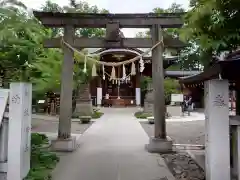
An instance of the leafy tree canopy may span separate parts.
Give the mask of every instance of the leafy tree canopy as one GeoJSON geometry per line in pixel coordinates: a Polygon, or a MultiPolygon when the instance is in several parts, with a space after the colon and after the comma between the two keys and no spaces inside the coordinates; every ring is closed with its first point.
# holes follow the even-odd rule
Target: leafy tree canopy
{"type": "Polygon", "coordinates": [[[184,27],[181,32],[181,37],[186,40],[194,40],[200,47],[205,54],[218,54],[224,51],[231,51],[235,49],[239,46],[240,41],[240,27],[239,23],[240,17],[240,1],[236,0],[191,0],[190,4],[192,9],[187,13],[186,18],[186,22],[184,27]]]}
{"type": "MultiPolygon", "coordinates": [[[[63,32],[62,29],[48,29],[42,26],[40,22],[28,12],[28,10],[24,4],[15,0],[5,0],[0,2],[0,19],[1,23],[0,28],[0,40],[1,44],[0,49],[0,65],[2,80],[7,86],[9,82],[18,80],[25,81],[31,81],[33,85],[34,94],[44,94],[47,90],[58,91],[60,88],[60,81],[61,67],[63,56],[61,49],[47,49],[43,47],[43,40],[51,37],[58,36],[63,32]]],[[[95,6],[91,6],[87,3],[82,1],[78,3],[71,1],[67,7],[62,7],[48,0],[41,10],[47,11],[74,12],[72,11],[81,12],[106,12],[106,10],[99,9],[95,6]]],[[[85,81],[90,77],[90,67],[87,68],[89,72],[88,74],[84,74],[82,70],[83,68],[84,57],[75,55],[74,78],[75,85],[80,82],[85,81]]],[[[78,29],[76,33],[80,36],[86,36],[90,37],[95,36],[101,36],[106,32],[102,29],[78,29]]]]}

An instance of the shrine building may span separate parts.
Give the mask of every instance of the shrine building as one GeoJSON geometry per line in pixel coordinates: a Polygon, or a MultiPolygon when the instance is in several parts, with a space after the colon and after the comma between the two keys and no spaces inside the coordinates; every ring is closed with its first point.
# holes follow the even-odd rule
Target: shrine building
{"type": "MultiPolygon", "coordinates": [[[[141,106],[141,93],[140,80],[141,76],[145,76],[152,77],[152,60],[151,53],[148,54],[143,56],[141,60],[134,63],[134,68],[132,63],[127,64],[122,66],[115,67],[115,77],[113,78],[111,77],[112,71],[112,66],[105,66],[103,70],[102,68],[97,72],[98,76],[94,77],[93,78],[90,83],[90,89],[91,97],[93,100],[93,104],[101,105],[120,106],[141,106]],[[142,63],[145,65],[140,65],[142,60],[142,63]],[[141,66],[145,66],[141,69],[141,66]],[[134,73],[131,72],[134,71],[134,73]]],[[[126,61],[142,54],[146,51],[146,49],[130,48],[102,48],[93,50],[91,54],[99,55],[100,61],[107,62],[119,62],[126,61]]],[[[172,65],[178,62],[178,57],[179,47],[183,47],[183,43],[177,39],[173,39],[176,41],[176,48],[166,49],[164,55],[163,68],[166,69],[172,65]]],[[[181,76],[185,76],[184,72],[180,72],[169,71],[165,71],[165,76],[176,78],[181,76]]],[[[189,76],[189,73],[185,74],[189,76]]]]}

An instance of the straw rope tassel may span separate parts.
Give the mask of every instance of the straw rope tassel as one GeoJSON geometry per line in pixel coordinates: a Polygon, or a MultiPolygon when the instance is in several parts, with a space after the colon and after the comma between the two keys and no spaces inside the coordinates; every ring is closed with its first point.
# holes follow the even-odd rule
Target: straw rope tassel
{"type": "Polygon", "coordinates": [[[86,65],[87,61],[87,56],[85,56],[84,61],[84,67],[83,72],[86,73],[87,71],[86,65]]]}
{"type": "Polygon", "coordinates": [[[125,79],[126,77],[126,71],[124,63],[123,66],[123,74],[122,78],[125,79]]]}
{"type": "Polygon", "coordinates": [[[96,68],[96,64],[94,63],[92,67],[92,77],[96,77],[97,75],[96,68]]]}
{"type": "MultiPolygon", "coordinates": [[[[95,63],[107,66],[120,66],[120,65],[132,63],[141,59],[144,55],[149,54],[149,52],[156,48],[158,45],[163,44],[164,47],[164,44],[163,39],[157,43],[149,49],[143,53],[131,59],[119,62],[115,63],[117,62],[107,62],[99,61],[90,56],[85,60],[91,61],[95,63]]],[[[61,43],[63,44],[75,52],[81,55],[85,55],[82,52],[75,48],[71,46],[71,45],[64,41],[64,40],[62,37],[61,43]]]]}
{"type": "Polygon", "coordinates": [[[144,62],[142,57],[141,57],[139,62],[140,64],[140,72],[143,72],[145,67],[144,66],[144,62]]]}
{"type": "Polygon", "coordinates": [[[132,62],[131,71],[131,75],[136,75],[136,69],[135,64],[136,63],[132,62]]]}
{"type": "Polygon", "coordinates": [[[105,80],[105,68],[103,64],[102,68],[103,76],[103,80],[105,80]]]}
{"type": "Polygon", "coordinates": [[[110,80],[111,78],[112,80],[116,78],[115,69],[114,65],[112,68],[111,76],[110,80]]]}

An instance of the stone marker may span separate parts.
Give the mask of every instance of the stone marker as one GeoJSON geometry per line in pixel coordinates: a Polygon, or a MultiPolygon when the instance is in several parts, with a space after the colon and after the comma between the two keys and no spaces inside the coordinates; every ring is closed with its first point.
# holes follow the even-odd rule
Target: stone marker
{"type": "Polygon", "coordinates": [[[228,105],[229,99],[229,84],[227,80],[210,80],[205,82],[204,92],[205,100],[205,125],[206,129],[205,136],[205,143],[206,147],[205,154],[205,160],[206,180],[230,180],[230,151],[229,128],[229,109],[228,105]]]}
{"type": "Polygon", "coordinates": [[[8,147],[7,180],[21,180],[26,177],[29,171],[30,167],[30,161],[31,139],[31,118],[32,114],[31,110],[32,104],[32,85],[27,83],[11,83],[10,86],[9,110],[9,130],[8,147]]]}
{"type": "Polygon", "coordinates": [[[0,179],[6,179],[7,166],[8,140],[8,117],[5,117],[9,115],[5,113],[6,109],[8,112],[7,103],[8,105],[9,91],[8,89],[0,89],[0,127],[0,175],[1,173],[0,179]]]}

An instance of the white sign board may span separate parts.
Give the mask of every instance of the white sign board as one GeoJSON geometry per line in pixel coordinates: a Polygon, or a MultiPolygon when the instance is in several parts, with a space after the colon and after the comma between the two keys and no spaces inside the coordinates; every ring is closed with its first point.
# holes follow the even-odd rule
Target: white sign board
{"type": "Polygon", "coordinates": [[[8,163],[7,180],[21,180],[27,176],[30,167],[31,133],[31,119],[32,111],[31,113],[32,101],[32,85],[27,83],[11,83],[10,86],[9,110],[9,129],[8,152],[8,163]]]}
{"type": "Polygon", "coordinates": [[[9,90],[7,89],[0,89],[0,125],[1,125],[3,117],[6,107],[8,100],[9,94],[9,90]]]}
{"type": "Polygon", "coordinates": [[[183,102],[184,98],[183,100],[183,94],[171,94],[171,102],[183,102]]]}

